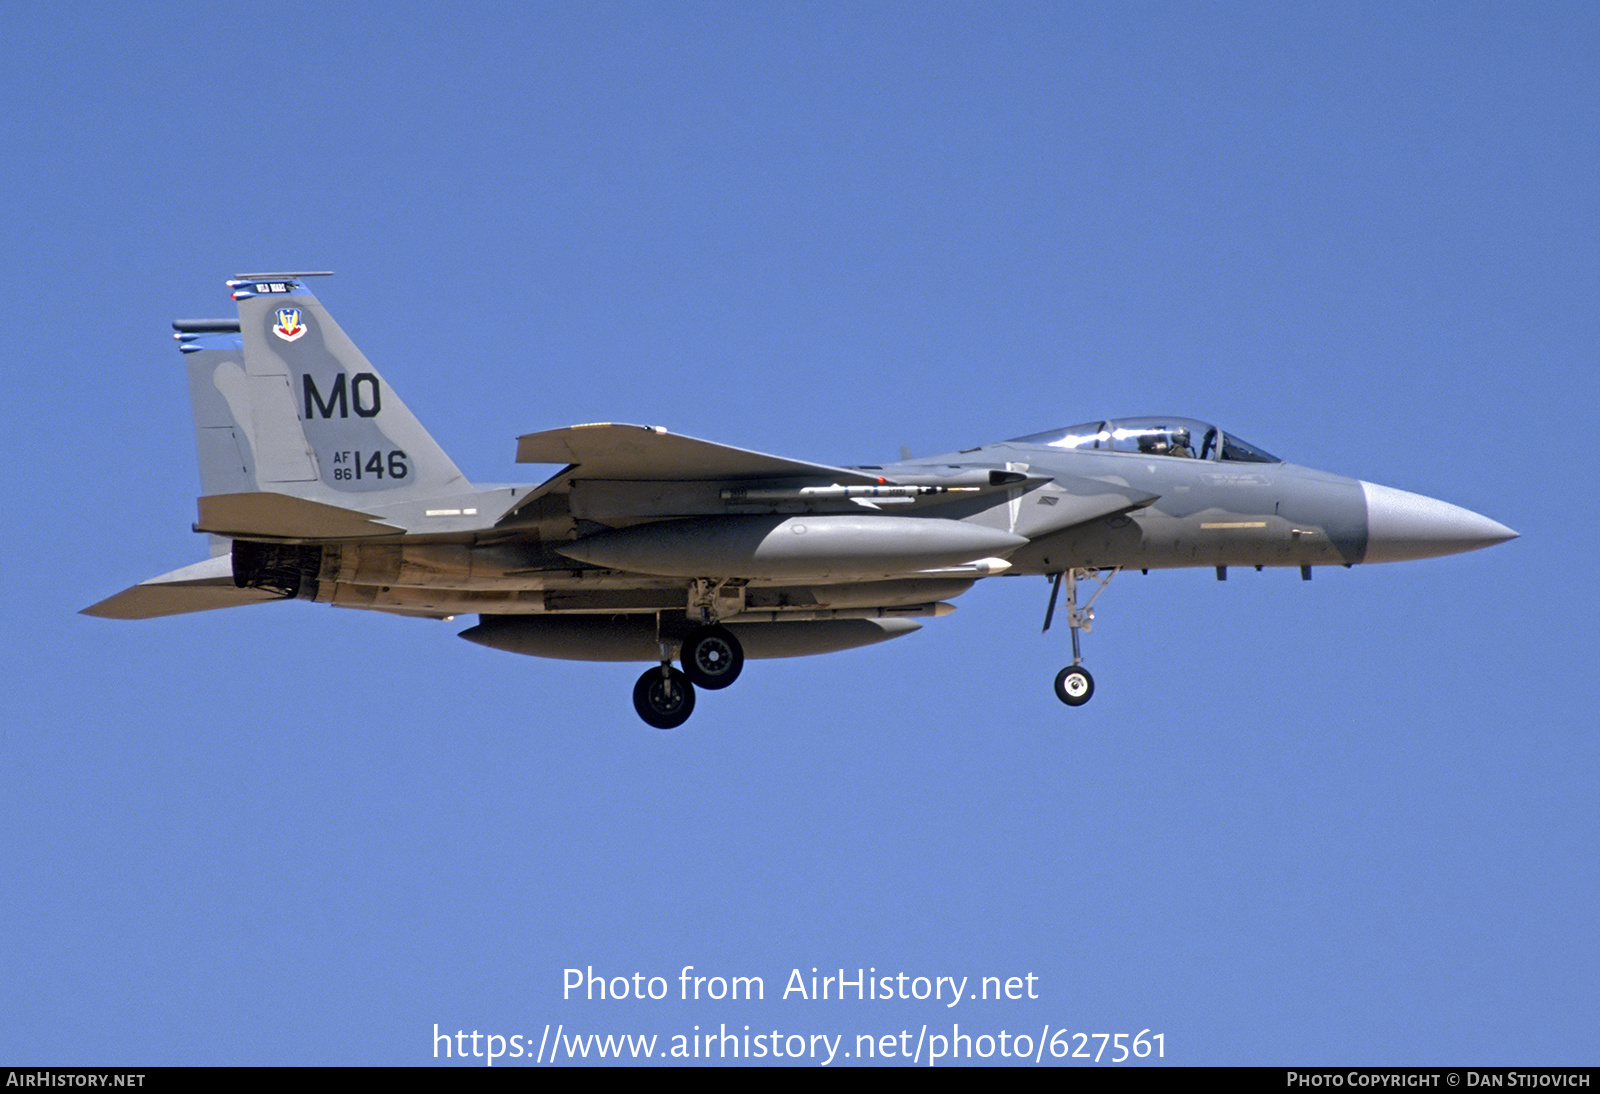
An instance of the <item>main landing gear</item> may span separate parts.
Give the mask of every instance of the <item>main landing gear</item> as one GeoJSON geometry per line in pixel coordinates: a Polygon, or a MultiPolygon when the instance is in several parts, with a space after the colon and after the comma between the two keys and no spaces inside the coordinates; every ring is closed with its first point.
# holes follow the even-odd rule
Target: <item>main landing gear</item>
{"type": "Polygon", "coordinates": [[[708,624],[691,631],[681,644],[682,671],[671,665],[670,642],[660,641],[661,664],[645,671],[634,686],[633,699],[636,711],[647,724],[660,729],[673,729],[683,724],[694,711],[696,686],[717,691],[732,684],[741,673],[745,657],[737,637],[720,625],[708,624]]]}
{"type": "Polygon", "coordinates": [[[693,712],[695,701],[694,689],[685,674],[667,662],[658,667],[649,668],[638,680],[633,691],[633,701],[637,712],[646,723],[658,729],[672,729],[684,723],[693,712]]]}
{"type": "Polygon", "coordinates": [[[738,639],[724,627],[714,625],[700,626],[687,636],[682,645],[682,661],[685,673],[693,684],[712,690],[719,690],[732,684],[741,673],[744,661],[744,654],[738,639]]]}
{"type": "Polygon", "coordinates": [[[1067,611],[1072,643],[1073,662],[1058,673],[1054,682],[1055,693],[1063,704],[1076,707],[1087,703],[1094,693],[1094,678],[1082,665],[1079,632],[1089,633],[1094,616],[1093,603],[1121,568],[1115,568],[1103,573],[1099,570],[1078,568],[1056,573],[1042,631],[1049,631],[1064,577],[1067,585],[1067,611]],[[1084,605],[1079,606],[1077,588],[1079,580],[1093,579],[1099,586],[1084,605]]]}

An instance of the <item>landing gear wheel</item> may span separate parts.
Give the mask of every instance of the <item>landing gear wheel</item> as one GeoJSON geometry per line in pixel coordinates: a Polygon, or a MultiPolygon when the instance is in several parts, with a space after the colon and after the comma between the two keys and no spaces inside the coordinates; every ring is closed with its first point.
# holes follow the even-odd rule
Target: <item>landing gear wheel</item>
{"type": "Polygon", "coordinates": [[[638,680],[633,690],[633,700],[637,713],[648,724],[659,729],[673,729],[683,724],[693,712],[695,701],[694,689],[684,673],[675,668],[656,666],[647,670],[638,680]]]}
{"type": "Polygon", "coordinates": [[[1054,686],[1057,697],[1065,704],[1071,706],[1081,706],[1092,697],[1095,682],[1089,672],[1081,666],[1073,665],[1062,669],[1055,678],[1054,686]]]}
{"type": "Polygon", "coordinates": [[[692,631],[682,643],[682,660],[684,672],[692,684],[712,690],[726,688],[736,680],[742,670],[745,658],[740,642],[730,631],[720,626],[704,626],[692,631]]]}

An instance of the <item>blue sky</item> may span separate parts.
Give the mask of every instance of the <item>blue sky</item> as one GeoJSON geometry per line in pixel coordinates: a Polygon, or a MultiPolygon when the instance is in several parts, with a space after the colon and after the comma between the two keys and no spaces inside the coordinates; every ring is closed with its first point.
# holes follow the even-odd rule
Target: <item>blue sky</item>
{"type": "Polygon", "coordinates": [[[1594,1063],[1596,1037],[1596,595],[1590,582],[1597,322],[1597,15],[1577,4],[923,5],[398,5],[386,11],[288,3],[267,9],[169,4],[161,12],[36,6],[10,12],[0,51],[0,138],[11,339],[1,589],[7,620],[0,758],[0,1062],[23,1064],[433,1063],[433,1031],[689,1034],[698,1028],[827,1035],[1055,1032],[1160,1033],[1172,1063],[1594,1063]],[[1518,529],[1521,540],[1460,558],[1316,573],[1174,571],[1113,581],[1086,647],[1095,701],[1069,712],[1049,688],[1069,654],[1065,630],[1039,635],[1048,589],[1039,579],[993,579],[913,637],[826,658],[756,663],[670,735],[643,728],[628,702],[636,667],[526,660],[454,639],[461,627],[295,603],[128,624],[74,614],[122,587],[202,557],[187,395],[170,319],[229,314],[225,277],[272,268],[337,270],[320,297],[471,478],[516,482],[515,436],[579,421],[624,420],[832,464],[941,452],[1104,416],[1173,412],[1215,421],[1286,459],[1461,503],[1518,529]],[[1037,999],[960,1003],[781,999],[793,968],[935,977],[1037,976],[1037,999]],[[661,1002],[562,999],[565,968],[667,980],[661,1002]],[[764,979],[762,1002],[678,1000],[681,967],[764,979]]]}

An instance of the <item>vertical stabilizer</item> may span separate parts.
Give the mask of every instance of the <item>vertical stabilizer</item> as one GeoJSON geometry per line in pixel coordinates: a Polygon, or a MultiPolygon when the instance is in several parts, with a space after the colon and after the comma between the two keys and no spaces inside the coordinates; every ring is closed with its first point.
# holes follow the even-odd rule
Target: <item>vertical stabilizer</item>
{"type": "Polygon", "coordinates": [[[473,490],[461,472],[304,285],[305,274],[242,276],[228,283],[239,310],[239,320],[185,320],[174,323],[181,349],[187,354],[203,495],[273,492],[349,509],[365,509],[413,499],[432,498],[473,490]]]}
{"type": "Polygon", "coordinates": [[[245,370],[239,322],[229,319],[208,320],[179,320],[173,323],[181,352],[185,353],[203,495],[251,492],[258,489],[249,404],[245,391],[245,370]]]}

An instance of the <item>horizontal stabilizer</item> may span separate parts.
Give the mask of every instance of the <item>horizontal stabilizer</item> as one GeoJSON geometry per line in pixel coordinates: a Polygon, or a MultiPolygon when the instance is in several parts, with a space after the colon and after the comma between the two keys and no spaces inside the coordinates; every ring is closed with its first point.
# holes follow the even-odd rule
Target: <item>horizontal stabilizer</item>
{"type": "Polygon", "coordinates": [[[880,480],[870,473],[785,458],[669,433],[660,427],[597,422],[519,436],[517,462],[575,465],[581,477],[589,479],[616,479],[638,481],[700,481],[811,477],[842,484],[874,484],[880,480]]]}
{"type": "Polygon", "coordinates": [[[254,588],[240,589],[235,586],[230,555],[224,554],[145,581],[83,610],[81,614],[114,619],[145,619],[225,608],[281,599],[280,593],[254,588]]]}
{"type": "Polygon", "coordinates": [[[198,499],[199,511],[198,531],[238,538],[343,539],[404,533],[404,529],[366,513],[273,492],[250,492],[202,496],[198,499]]]}

